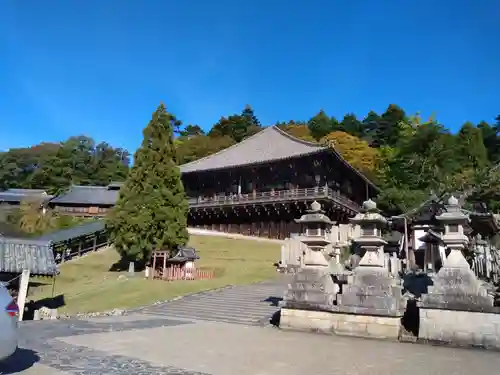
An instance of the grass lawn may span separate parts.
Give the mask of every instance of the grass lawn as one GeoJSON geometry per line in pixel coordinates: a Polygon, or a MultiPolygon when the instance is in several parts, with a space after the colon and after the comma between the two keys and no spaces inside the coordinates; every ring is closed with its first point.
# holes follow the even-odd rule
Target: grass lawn
{"type": "MultiPolygon", "coordinates": [[[[159,280],[146,280],[143,273],[138,273],[132,278],[118,278],[126,273],[110,272],[109,267],[119,259],[118,255],[114,249],[105,249],[61,265],[61,274],[56,278],[54,296],[63,294],[67,305],[59,310],[66,313],[105,311],[115,308],[132,308],[186,294],[227,285],[247,284],[272,278],[277,275],[273,264],[279,260],[281,245],[268,242],[205,236],[191,236],[189,245],[196,248],[200,258],[196,263],[198,267],[215,270],[215,278],[207,280],[179,281],[170,282],[159,280]]],[[[45,285],[33,288],[33,293],[27,300],[37,300],[52,296],[52,279],[39,278],[34,280],[45,285]]]]}

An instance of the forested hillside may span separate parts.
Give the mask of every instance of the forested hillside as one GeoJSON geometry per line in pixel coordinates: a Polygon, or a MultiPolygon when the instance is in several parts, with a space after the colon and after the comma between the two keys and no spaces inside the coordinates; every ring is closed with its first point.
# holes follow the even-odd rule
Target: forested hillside
{"type": "MultiPolygon", "coordinates": [[[[371,111],[362,118],[349,112],[341,120],[330,116],[322,110],[309,119],[281,122],[276,125],[295,136],[308,141],[319,142],[335,147],[347,161],[360,170],[381,187],[382,192],[378,199],[380,206],[392,213],[408,210],[425,200],[431,193],[440,194],[452,191],[467,191],[470,197],[469,202],[484,201],[493,211],[500,211],[500,169],[494,169],[500,161],[500,117],[476,124],[465,122],[455,134],[434,118],[425,119],[417,115],[410,115],[396,105],[390,105],[382,115],[371,111]]],[[[124,181],[130,164],[130,152],[104,143],[96,144],[92,138],[85,136],[75,136],[60,144],[44,143],[29,148],[13,149],[0,154],[0,189],[15,188],[46,188],[52,193],[58,193],[72,184],[88,184],[103,185],[113,181],[124,181]]],[[[246,106],[241,113],[223,117],[205,133],[199,125],[191,124],[184,126],[180,121],[176,121],[176,135],[177,163],[182,164],[206,156],[236,143],[261,130],[263,126],[250,106],[246,106]]]]}

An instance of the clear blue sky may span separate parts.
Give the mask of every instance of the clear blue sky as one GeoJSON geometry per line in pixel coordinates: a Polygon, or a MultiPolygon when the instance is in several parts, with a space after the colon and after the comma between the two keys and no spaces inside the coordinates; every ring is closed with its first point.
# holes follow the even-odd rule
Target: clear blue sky
{"type": "Polygon", "coordinates": [[[308,119],[323,107],[329,115],[341,117],[348,111],[362,117],[370,110],[383,111],[389,103],[399,104],[409,112],[436,113],[439,120],[453,130],[465,121],[493,120],[500,110],[500,0],[365,0],[361,1],[309,0],[86,0],[2,0],[0,6],[0,149],[31,145],[43,141],[61,141],[72,135],[85,134],[134,151],[140,142],[142,129],[161,100],[185,123],[198,124],[207,129],[222,116],[241,111],[245,104],[251,104],[263,124],[272,124],[277,120],[308,119]]]}

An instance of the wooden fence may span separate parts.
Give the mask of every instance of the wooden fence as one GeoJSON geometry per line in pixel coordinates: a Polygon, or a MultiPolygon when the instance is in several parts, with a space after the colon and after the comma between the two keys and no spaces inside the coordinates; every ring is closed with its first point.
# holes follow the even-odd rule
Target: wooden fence
{"type": "Polygon", "coordinates": [[[214,278],[214,270],[205,270],[194,268],[186,268],[179,266],[171,266],[162,270],[162,272],[158,273],[157,278],[169,281],[186,280],[201,280],[210,279],[214,278]]]}

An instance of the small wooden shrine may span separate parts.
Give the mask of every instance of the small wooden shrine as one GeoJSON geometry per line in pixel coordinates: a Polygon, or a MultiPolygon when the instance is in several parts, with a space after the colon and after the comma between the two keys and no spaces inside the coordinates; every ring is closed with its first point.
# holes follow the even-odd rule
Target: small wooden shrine
{"type": "Polygon", "coordinates": [[[151,275],[153,279],[174,280],[187,280],[204,279],[213,278],[213,272],[198,270],[195,266],[195,261],[200,258],[197,254],[195,249],[190,247],[180,247],[176,254],[171,257],[171,252],[167,250],[158,250],[153,252],[152,257],[152,271],[151,275]]]}

